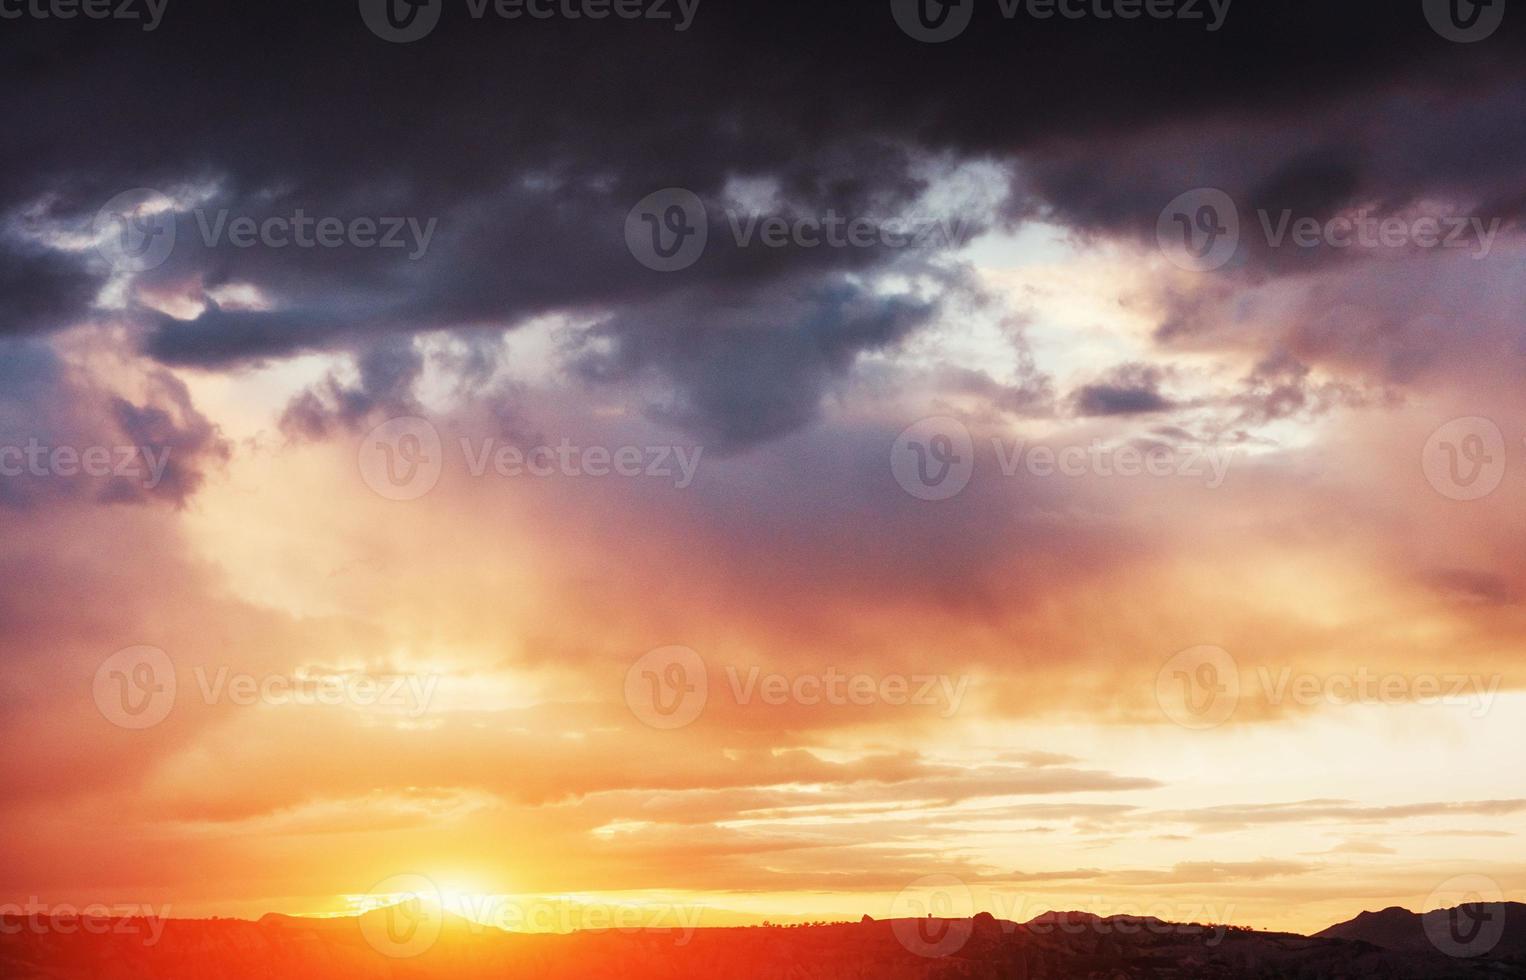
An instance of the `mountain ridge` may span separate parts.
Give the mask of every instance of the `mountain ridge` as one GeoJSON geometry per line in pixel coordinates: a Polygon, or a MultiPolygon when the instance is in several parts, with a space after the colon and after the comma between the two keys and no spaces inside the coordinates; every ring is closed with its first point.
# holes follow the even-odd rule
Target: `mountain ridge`
{"type": "Polygon", "coordinates": [[[150,944],[144,931],[42,932],[27,928],[24,917],[0,916],[0,975],[17,980],[138,980],[143,979],[240,980],[281,976],[285,980],[355,980],[385,977],[414,980],[560,980],[602,974],[631,978],[796,977],[943,980],[949,978],[1056,980],[1145,977],[1210,980],[1340,976],[1354,980],[1456,980],[1526,976],[1526,905],[1472,905],[1422,915],[1397,907],[1362,913],[1310,936],[1215,924],[1169,922],[1153,917],[1051,911],[1019,923],[984,913],[968,918],[863,918],[857,922],[784,926],[588,930],[566,933],[524,933],[486,925],[420,903],[406,902],[352,916],[310,917],[271,912],[258,919],[162,920],[159,939],[150,944]],[[1467,928],[1456,934],[1481,944],[1469,951],[1416,945],[1436,934],[1445,948],[1454,922],[1467,928]]]}

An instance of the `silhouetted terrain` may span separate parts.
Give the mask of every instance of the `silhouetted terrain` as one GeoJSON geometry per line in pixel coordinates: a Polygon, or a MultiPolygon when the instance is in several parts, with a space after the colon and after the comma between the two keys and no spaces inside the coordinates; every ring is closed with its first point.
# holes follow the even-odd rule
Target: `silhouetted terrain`
{"type": "Polygon", "coordinates": [[[1349,922],[1338,924],[1318,933],[1317,937],[1362,941],[1387,949],[1419,952],[1434,951],[1439,947],[1460,951],[1479,950],[1497,958],[1526,958],[1526,906],[1519,903],[1493,903],[1460,906],[1452,909],[1438,910],[1421,915],[1395,906],[1378,912],[1365,912],[1349,922]]]}
{"type": "MultiPolygon", "coordinates": [[[[357,918],[314,920],[271,915],[258,922],[231,920],[94,920],[88,932],[75,922],[51,920],[44,929],[15,916],[0,919],[0,975],[10,980],[125,980],[194,978],[198,980],[346,980],[366,978],[571,980],[575,978],[861,978],[867,980],[982,978],[1009,980],[1287,978],[1383,979],[1525,977],[1526,907],[1515,905],[1454,909],[1464,939],[1503,933],[1487,954],[1469,958],[1446,955],[1429,943],[1423,917],[1398,909],[1366,914],[1312,937],[1076,913],[1049,914],[1019,925],[984,915],[962,920],[864,920],[857,924],[531,935],[505,932],[447,915],[426,928],[388,909],[357,918]]],[[[1454,923],[1444,911],[1436,921],[1449,930],[1454,923]]]]}

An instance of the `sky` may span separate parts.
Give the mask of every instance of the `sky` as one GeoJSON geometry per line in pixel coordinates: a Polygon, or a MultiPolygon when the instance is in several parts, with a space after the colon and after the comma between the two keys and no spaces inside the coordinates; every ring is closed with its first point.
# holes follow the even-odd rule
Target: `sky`
{"type": "Polygon", "coordinates": [[[713,925],[985,910],[1020,921],[1056,907],[1307,932],[1391,904],[1426,910],[1481,896],[1526,901],[1526,650],[1525,195],[1526,18],[1488,6],[1464,27],[1439,3],[1158,4],[1159,16],[1106,17],[1129,4],[998,5],[853,4],[636,4],[599,19],[587,4],[485,6],[437,0],[400,28],[377,3],[196,5],[171,2],[64,20],[49,3],[4,8],[0,161],[0,804],[0,903],[167,909],[173,917],[348,914],[423,891],[476,920],[561,932],[615,911],[713,925]]]}

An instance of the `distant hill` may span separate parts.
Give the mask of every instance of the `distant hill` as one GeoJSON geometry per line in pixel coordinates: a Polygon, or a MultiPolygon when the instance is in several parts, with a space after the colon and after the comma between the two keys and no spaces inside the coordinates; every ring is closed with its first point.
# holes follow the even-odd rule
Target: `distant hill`
{"type": "Polygon", "coordinates": [[[1376,912],[1364,912],[1352,920],[1331,927],[1317,934],[1321,938],[1361,941],[1389,950],[1424,952],[1440,949],[1457,954],[1498,958],[1526,958],[1526,906],[1519,903],[1464,904],[1455,908],[1419,914],[1395,906],[1376,912]]]}
{"type": "MultiPolygon", "coordinates": [[[[1400,909],[1367,914],[1312,937],[1121,916],[1103,918],[1083,913],[1050,913],[1020,924],[981,914],[972,919],[865,919],[853,924],[678,930],[588,931],[566,935],[522,934],[497,930],[423,906],[398,906],[351,918],[312,919],[270,914],[257,922],[234,920],[111,920],[92,929],[39,929],[14,916],[0,920],[0,976],[10,980],[513,980],[658,980],[727,980],[731,978],[849,980],[1122,980],[1135,977],[1168,980],[1338,978],[1353,980],[1456,980],[1526,976],[1526,962],[1519,955],[1521,905],[1508,909],[1501,941],[1489,955],[1472,959],[1446,955],[1426,942],[1425,919],[1400,909]]],[[[1495,928],[1476,908],[1463,907],[1459,924],[1495,928]]]]}

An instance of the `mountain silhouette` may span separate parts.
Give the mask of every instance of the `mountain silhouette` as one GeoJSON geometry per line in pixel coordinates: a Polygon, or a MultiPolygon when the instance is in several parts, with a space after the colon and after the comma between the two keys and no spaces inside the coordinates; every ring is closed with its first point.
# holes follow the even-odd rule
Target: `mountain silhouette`
{"type": "Polygon", "coordinates": [[[1526,904],[1505,902],[1501,903],[1476,903],[1420,914],[1396,906],[1373,912],[1364,912],[1348,922],[1340,923],[1318,933],[1317,937],[1365,942],[1384,949],[1421,952],[1441,950],[1467,954],[1472,958],[1487,956],[1499,958],[1526,957],[1526,904]]]}
{"type": "Polygon", "coordinates": [[[566,934],[525,934],[486,926],[430,906],[407,902],[351,917],[313,919],[272,913],[255,922],[239,920],[99,920],[95,929],[39,927],[20,916],[0,917],[0,975],[10,980],[265,980],[570,980],[596,976],[642,980],[693,978],[805,978],[871,980],[1121,980],[1138,977],[1202,980],[1317,978],[1356,980],[1449,980],[1526,977],[1526,905],[1468,905],[1423,915],[1396,908],[1367,913],[1311,936],[1137,917],[1053,911],[1019,924],[982,913],[972,918],[862,919],[852,923],[695,929],[592,930],[566,934]]]}

